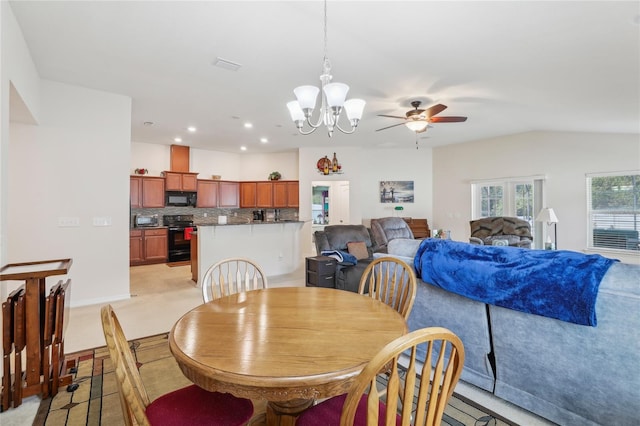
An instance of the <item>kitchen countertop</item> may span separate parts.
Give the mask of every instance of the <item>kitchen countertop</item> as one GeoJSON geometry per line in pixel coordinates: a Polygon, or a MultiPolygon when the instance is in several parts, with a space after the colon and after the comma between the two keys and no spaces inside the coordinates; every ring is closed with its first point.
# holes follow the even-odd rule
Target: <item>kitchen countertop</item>
{"type": "Polygon", "coordinates": [[[194,223],[194,226],[224,226],[247,225],[269,225],[276,224],[299,223],[304,223],[304,221],[296,220],[282,220],[278,221],[251,221],[247,222],[247,221],[243,222],[239,221],[235,222],[229,222],[225,224],[211,223],[194,223]]]}

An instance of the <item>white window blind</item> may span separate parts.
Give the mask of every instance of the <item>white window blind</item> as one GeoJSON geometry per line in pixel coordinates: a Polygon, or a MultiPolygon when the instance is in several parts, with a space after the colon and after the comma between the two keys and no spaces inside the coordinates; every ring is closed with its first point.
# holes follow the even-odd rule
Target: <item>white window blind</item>
{"type": "Polygon", "coordinates": [[[587,239],[589,249],[606,249],[640,251],[640,171],[587,175],[587,196],[588,232],[587,239]]]}

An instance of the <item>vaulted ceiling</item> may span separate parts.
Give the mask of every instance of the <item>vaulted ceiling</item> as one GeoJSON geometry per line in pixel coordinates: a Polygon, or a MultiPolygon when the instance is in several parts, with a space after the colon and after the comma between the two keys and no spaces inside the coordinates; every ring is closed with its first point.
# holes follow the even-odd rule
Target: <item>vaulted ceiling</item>
{"type": "Polygon", "coordinates": [[[354,135],[335,134],[330,140],[323,128],[308,136],[299,136],[286,108],[296,86],[306,84],[319,85],[323,54],[323,2],[317,1],[103,1],[9,1],[42,78],[132,97],[132,141],[172,145],[175,136],[181,136],[184,144],[197,148],[237,152],[242,144],[251,152],[277,152],[308,146],[415,147],[416,135],[404,126],[375,131],[398,122],[377,114],[404,115],[413,100],[421,100],[423,108],[439,103],[449,106],[441,115],[468,116],[465,123],[439,123],[418,136],[421,146],[436,146],[536,130],[629,133],[640,133],[640,4],[636,1],[514,1],[510,2],[410,1],[328,1],[328,56],[332,63],[334,80],[350,85],[349,97],[363,98],[367,103],[360,126],[354,135]],[[219,57],[242,65],[236,72],[212,65],[219,57]],[[198,128],[194,134],[185,130],[190,124],[198,128]],[[244,127],[245,121],[254,124],[250,130],[244,127]]]}

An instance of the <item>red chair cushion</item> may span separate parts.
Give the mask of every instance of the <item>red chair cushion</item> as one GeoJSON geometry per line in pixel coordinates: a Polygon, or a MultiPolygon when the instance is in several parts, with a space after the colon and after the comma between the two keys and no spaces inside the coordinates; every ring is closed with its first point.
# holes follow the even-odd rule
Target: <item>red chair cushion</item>
{"type": "MultiPolygon", "coordinates": [[[[296,426],[339,426],[344,402],[346,399],[346,393],[329,399],[307,409],[297,419],[296,426]]],[[[361,396],[361,398],[358,404],[353,425],[356,426],[366,426],[367,424],[366,412],[367,414],[366,403],[367,394],[361,396]]],[[[383,402],[379,402],[379,418],[378,422],[379,426],[385,426],[386,406],[383,402]]],[[[401,417],[397,415],[396,420],[396,426],[401,426],[401,417]]]]}
{"type": "Polygon", "coordinates": [[[147,407],[146,414],[151,425],[166,425],[171,426],[186,425],[190,426],[199,425],[215,425],[228,426],[245,424],[253,414],[253,404],[249,399],[239,398],[227,393],[209,392],[195,385],[190,385],[159,397],[147,407]]]}

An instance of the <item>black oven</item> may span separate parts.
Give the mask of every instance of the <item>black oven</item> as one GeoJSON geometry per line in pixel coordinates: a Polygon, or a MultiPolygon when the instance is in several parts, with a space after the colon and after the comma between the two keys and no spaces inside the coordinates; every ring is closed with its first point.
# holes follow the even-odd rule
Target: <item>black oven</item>
{"type": "Polygon", "coordinates": [[[163,224],[168,227],[168,261],[172,262],[189,261],[191,256],[191,251],[190,247],[191,241],[191,233],[194,229],[193,222],[193,215],[169,215],[163,216],[163,224]]]}

